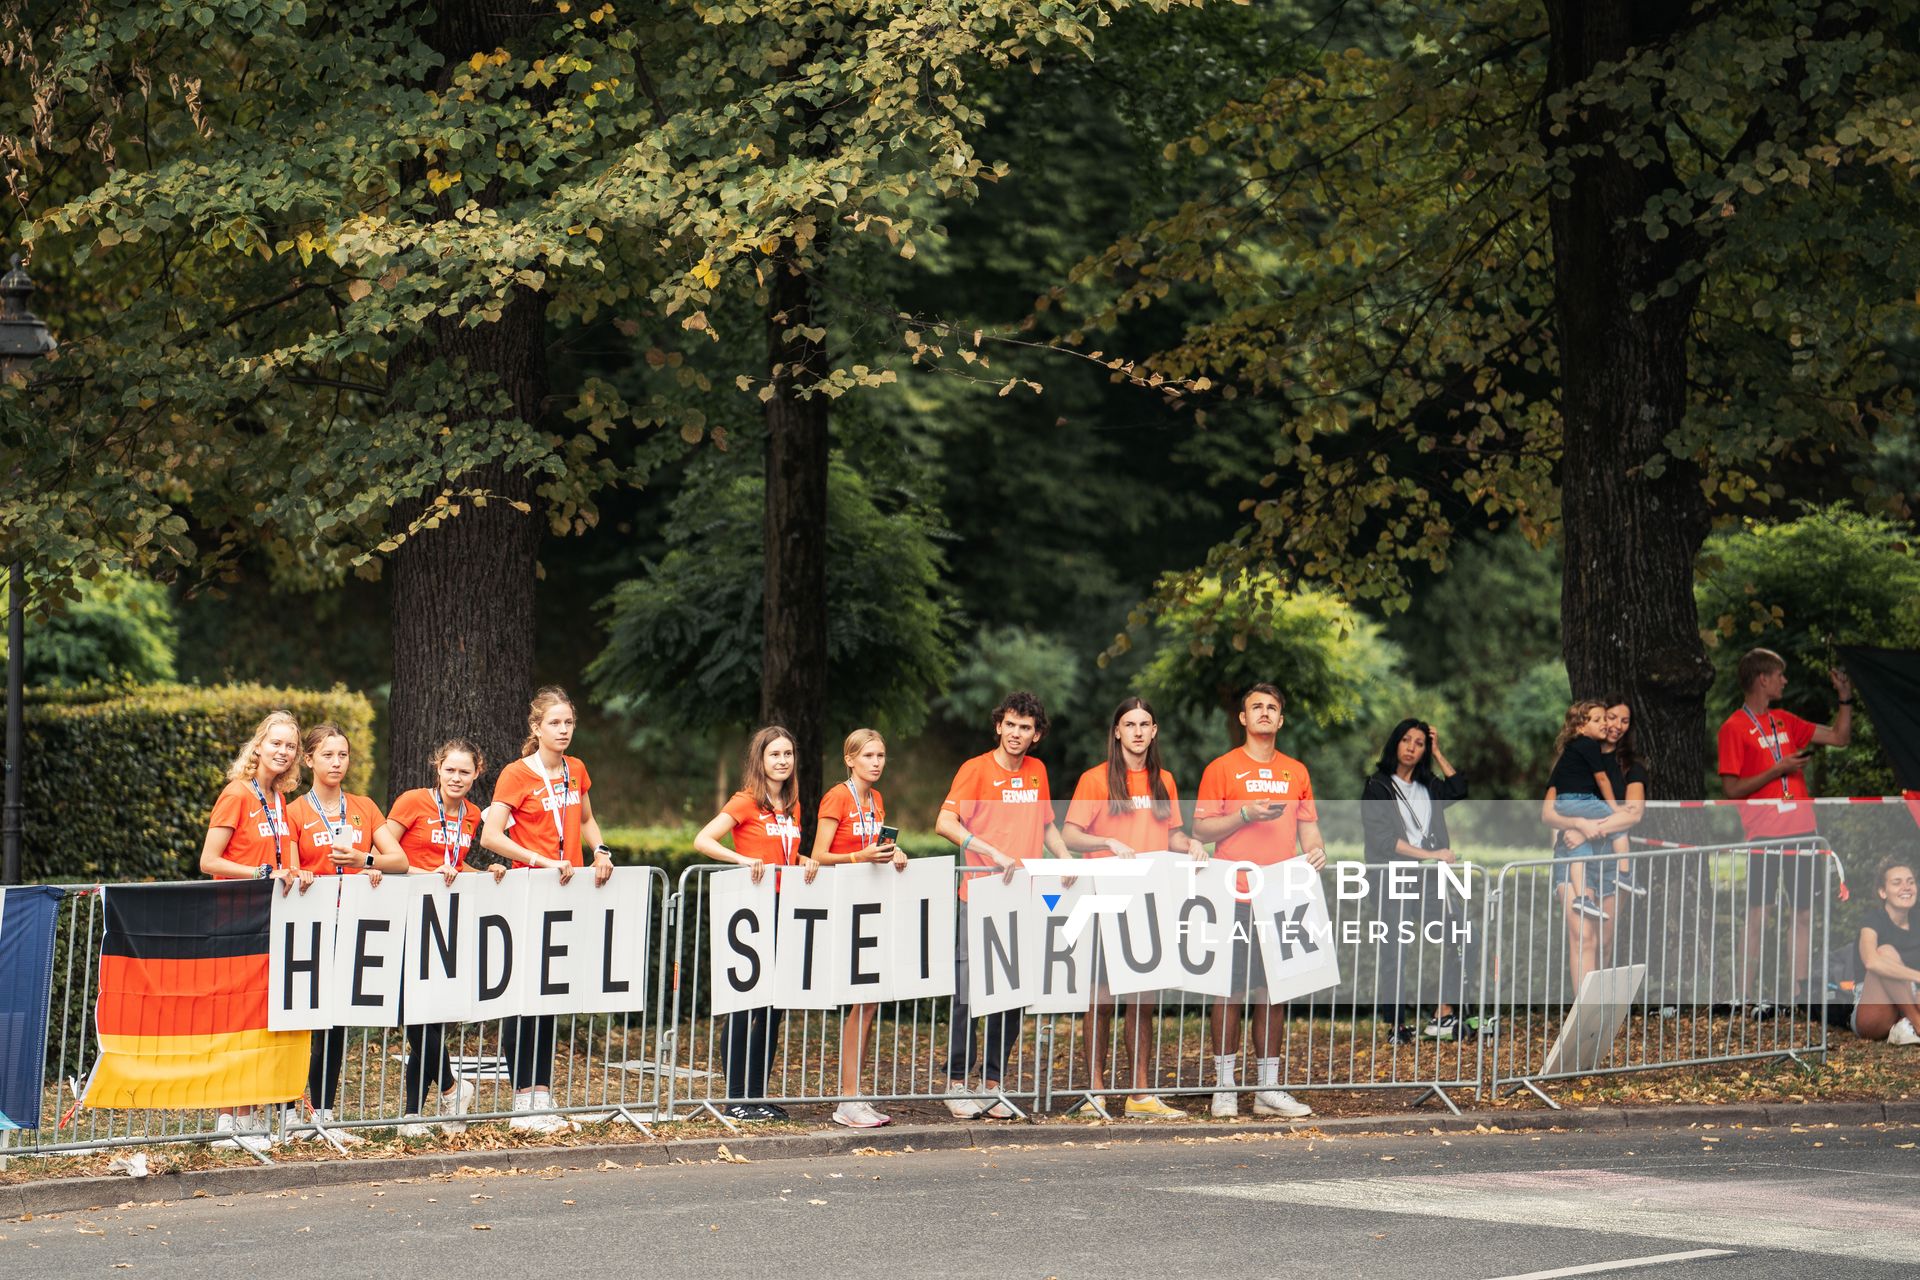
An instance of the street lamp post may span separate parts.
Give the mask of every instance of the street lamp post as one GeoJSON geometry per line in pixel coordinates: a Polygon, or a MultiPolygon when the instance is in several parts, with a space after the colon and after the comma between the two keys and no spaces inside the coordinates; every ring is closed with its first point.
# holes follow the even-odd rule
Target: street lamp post
{"type": "MultiPolygon", "coordinates": [[[[25,584],[23,566],[17,552],[8,567],[8,643],[5,748],[4,806],[0,814],[0,883],[17,885],[21,881],[23,714],[24,621],[25,584]]],[[[12,257],[9,271],[0,278],[0,380],[6,380],[30,363],[51,354],[57,345],[47,326],[30,312],[26,303],[34,287],[17,254],[12,257]]]]}

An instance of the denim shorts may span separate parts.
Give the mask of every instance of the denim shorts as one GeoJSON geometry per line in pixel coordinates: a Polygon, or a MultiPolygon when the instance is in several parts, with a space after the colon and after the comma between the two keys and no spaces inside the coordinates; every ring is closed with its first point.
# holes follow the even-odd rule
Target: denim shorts
{"type": "MultiPolygon", "coordinates": [[[[1571,883],[1570,868],[1575,861],[1585,861],[1584,879],[1589,893],[1597,899],[1609,896],[1618,891],[1613,884],[1618,875],[1617,856],[1576,858],[1582,850],[1592,852],[1602,845],[1597,840],[1569,850],[1562,839],[1556,837],[1554,844],[1555,863],[1553,881],[1556,890],[1560,885],[1571,883]]],[[[1561,816],[1580,817],[1598,820],[1611,815],[1612,809],[1599,796],[1565,795],[1556,798],[1555,812],[1561,816]]]]}

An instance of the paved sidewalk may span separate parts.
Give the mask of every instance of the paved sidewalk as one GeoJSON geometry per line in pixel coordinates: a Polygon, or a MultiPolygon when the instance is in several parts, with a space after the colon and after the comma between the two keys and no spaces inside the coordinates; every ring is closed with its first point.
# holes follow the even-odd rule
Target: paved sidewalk
{"type": "Polygon", "coordinates": [[[144,1203],[444,1175],[464,1169],[525,1170],[594,1167],[608,1160],[627,1167],[662,1166],[733,1159],[755,1162],[826,1157],[862,1151],[907,1152],[1081,1146],[1232,1139],[1255,1135],[1315,1135],[1507,1133],[1550,1130],[1592,1132],[1716,1128],[1920,1126],[1920,1101],[1564,1109],[1559,1111],[1469,1111],[1459,1115],[1411,1116],[1401,1113],[1284,1123],[1102,1122],[897,1124],[874,1130],[825,1129],[812,1132],[474,1150],[391,1157],[337,1159],[163,1173],[137,1180],[121,1176],[60,1179],[0,1186],[0,1219],[102,1207],[132,1201],[144,1203]]]}

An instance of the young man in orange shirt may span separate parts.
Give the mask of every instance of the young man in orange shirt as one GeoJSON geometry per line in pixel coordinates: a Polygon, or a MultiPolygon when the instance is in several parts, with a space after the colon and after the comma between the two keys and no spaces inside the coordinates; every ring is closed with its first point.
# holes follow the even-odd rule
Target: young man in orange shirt
{"type": "MultiPolygon", "coordinates": [[[[1009,693],[992,713],[997,748],[964,762],[956,774],[937,821],[936,832],[958,847],[969,867],[1002,871],[1008,879],[1025,860],[1045,856],[1072,857],[1054,820],[1045,764],[1027,754],[1044,737],[1049,723],[1041,701],[1029,691],[1009,693]]],[[[968,984],[967,877],[961,880],[956,925],[956,992],[953,1003],[947,1073],[949,1095],[965,1095],[975,1052],[975,1028],[966,1006],[968,984]]],[[[984,1091],[997,1091],[1003,1073],[1008,1043],[1018,1035],[1021,1011],[1013,1010],[988,1016],[982,1067],[984,1091]]],[[[1011,1119],[1014,1113],[1001,1101],[986,1107],[976,1100],[961,1096],[948,1099],[948,1111],[957,1118],[1011,1119]]]]}
{"type": "MultiPolygon", "coordinates": [[[[1245,732],[1244,744],[1209,763],[1199,784],[1193,829],[1196,839],[1215,844],[1215,857],[1267,867],[1287,861],[1301,852],[1316,872],[1326,861],[1309,774],[1304,764],[1278,752],[1275,741],[1284,719],[1284,700],[1275,686],[1260,682],[1243,694],[1239,720],[1245,732]]],[[[1237,906],[1234,937],[1235,990],[1257,999],[1258,1087],[1252,1107],[1255,1114],[1302,1118],[1312,1111],[1279,1087],[1280,1050],[1286,1021],[1280,1007],[1267,1003],[1261,933],[1253,921],[1250,901],[1237,906]]],[[[1213,1012],[1216,1085],[1211,1110],[1216,1118],[1239,1114],[1234,1071],[1240,1043],[1240,1008],[1237,995],[1215,1002],[1213,1012]]],[[[1239,887],[1244,894],[1248,888],[1244,874],[1239,887]]]]}

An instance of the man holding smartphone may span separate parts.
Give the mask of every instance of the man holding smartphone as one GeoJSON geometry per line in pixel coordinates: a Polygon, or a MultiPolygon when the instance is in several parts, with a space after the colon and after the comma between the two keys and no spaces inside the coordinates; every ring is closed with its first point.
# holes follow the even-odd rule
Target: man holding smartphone
{"type": "MultiPolygon", "coordinates": [[[[1717,742],[1718,765],[1726,798],[1748,801],[1739,808],[1744,831],[1749,840],[1782,840],[1815,834],[1816,822],[1804,773],[1810,745],[1845,747],[1850,742],[1853,693],[1850,677],[1837,668],[1830,675],[1839,703],[1832,725],[1820,726],[1775,706],[1787,687],[1786,662],[1772,650],[1755,648],[1741,658],[1736,673],[1744,694],[1744,702],[1720,727],[1717,742]]],[[[1796,1001],[1803,999],[1808,976],[1812,909],[1824,884],[1824,870],[1814,859],[1775,852],[1752,852],[1749,861],[1749,894],[1744,936],[1745,963],[1742,990],[1754,1018],[1772,1017],[1773,1005],[1756,994],[1766,917],[1777,896],[1784,896],[1793,910],[1792,958],[1796,1001]]]]}
{"type": "MultiPolygon", "coordinates": [[[[1029,752],[1044,738],[1049,723],[1041,700],[1029,691],[1016,691],[1003,698],[992,714],[997,747],[960,765],[937,818],[936,832],[956,846],[969,868],[1000,873],[1007,881],[1027,859],[1051,856],[1063,859],[1072,857],[1054,820],[1046,766],[1029,752]]],[[[975,1024],[967,1009],[969,967],[967,915],[970,879],[961,879],[956,924],[956,993],[953,1000],[947,1072],[948,1111],[957,1118],[1012,1119],[1015,1113],[999,1100],[986,1107],[970,1097],[967,1083],[976,1050],[975,1024]]],[[[1022,1013],[1017,1009],[987,1016],[981,1060],[982,1090],[991,1094],[1000,1088],[1009,1048],[1018,1038],[1022,1013]]]]}
{"type": "MultiPolygon", "coordinates": [[[[1305,765],[1277,751],[1276,738],[1284,719],[1284,700],[1275,686],[1259,682],[1244,693],[1238,718],[1245,732],[1244,744],[1209,763],[1199,783],[1193,829],[1196,839],[1215,844],[1215,858],[1272,867],[1302,852],[1315,871],[1325,866],[1325,855],[1310,778],[1305,765]]],[[[1215,1118],[1239,1114],[1234,1072],[1240,1044],[1241,996],[1256,1008],[1258,1089],[1253,1102],[1254,1114],[1302,1118],[1312,1111],[1279,1087],[1280,1051],[1285,1025],[1284,1009],[1268,1002],[1260,932],[1254,922],[1247,878],[1242,872],[1232,943],[1234,954],[1234,995],[1214,1003],[1212,1023],[1217,1088],[1210,1107],[1215,1118]]]]}

